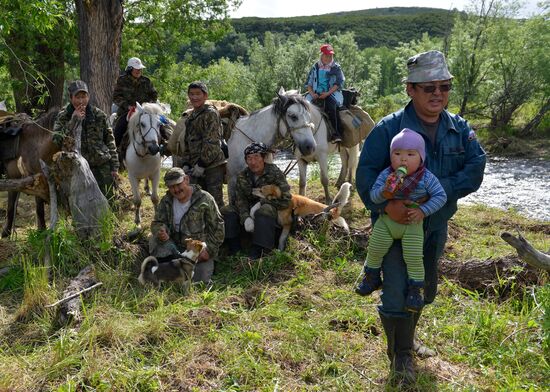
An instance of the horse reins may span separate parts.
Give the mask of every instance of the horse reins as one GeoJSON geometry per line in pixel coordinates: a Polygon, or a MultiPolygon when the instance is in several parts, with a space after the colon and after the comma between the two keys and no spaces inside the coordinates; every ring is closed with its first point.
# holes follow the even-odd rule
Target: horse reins
{"type": "MultiPolygon", "coordinates": [[[[132,145],[137,156],[141,158],[145,157],[146,155],[150,155],[148,148],[147,149],[148,144],[152,144],[153,142],[145,140],[145,137],[153,130],[156,132],[157,140],[160,139],[160,131],[156,129],[156,128],[152,126],[152,120],[153,114],[148,114],[150,118],[150,122],[149,127],[144,135],[142,132],[141,123],[141,119],[144,113],[139,114],[138,122],[139,126],[138,127],[138,131],[142,141],[137,143],[139,146],[143,146],[145,150],[145,154],[139,153],[135,146],[136,142],[135,136],[132,141],[132,145]]],[[[135,130],[132,132],[135,134],[135,130]]]]}

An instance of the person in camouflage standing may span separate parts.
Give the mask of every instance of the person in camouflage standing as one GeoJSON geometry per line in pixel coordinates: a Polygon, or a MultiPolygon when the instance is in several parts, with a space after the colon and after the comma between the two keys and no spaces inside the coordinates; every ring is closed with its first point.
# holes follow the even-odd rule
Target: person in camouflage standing
{"type": "Polygon", "coordinates": [[[184,171],[191,175],[191,184],[199,184],[213,196],[220,208],[224,206],[223,193],[222,189],[224,181],[226,158],[222,148],[222,128],[220,116],[217,110],[213,105],[206,103],[208,96],[207,86],[203,82],[197,81],[191,83],[188,87],[188,97],[193,109],[185,121],[186,129],[183,148],[182,165],[184,171]]]}
{"type": "Polygon", "coordinates": [[[113,189],[118,176],[119,163],[113,133],[108,123],[106,114],[100,109],[89,104],[89,94],[87,84],[81,80],[76,80],[69,85],[68,90],[70,102],[65,108],[60,111],[54,124],[54,132],[53,141],[61,148],[66,137],[72,136],[79,119],[83,120],[81,138],[81,154],[87,161],[101,191],[110,202],[114,195],[113,189]]]}
{"type": "Polygon", "coordinates": [[[189,178],[181,168],[174,167],[168,170],[164,177],[168,191],[157,207],[154,219],[151,225],[152,238],[150,242],[150,249],[160,248],[160,244],[170,239],[174,242],[179,252],[185,251],[185,239],[189,238],[206,242],[207,247],[200,255],[194,272],[193,281],[209,283],[214,270],[214,260],[224,239],[224,228],[223,219],[213,198],[209,193],[204,191],[197,185],[190,185],[189,178]]]}
{"type": "Polygon", "coordinates": [[[113,96],[113,102],[118,106],[117,113],[117,120],[114,131],[116,146],[120,146],[122,140],[128,126],[128,122],[127,118],[128,112],[135,108],[137,101],[141,104],[147,102],[157,102],[158,94],[150,79],[142,75],[142,70],[146,68],[138,57],[133,57],[128,60],[125,72],[117,80],[113,96]]]}
{"type": "Polygon", "coordinates": [[[228,244],[230,253],[237,251],[239,247],[239,238],[240,224],[244,225],[246,232],[252,233],[252,245],[249,255],[252,259],[256,259],[274,248],[276,244],[276,234],[278,210],[287,208],[291,200],[290,187],[283,172],[276,165],[264,162],[268,151],[267,147],[262,142],[255,142],[248,145],[244,151],[247,168],[238,175],[236,186],[236,205],[223,210],[226,229],[226,243],[228,244]],[[262,199],[252,194],[253,188],[258,188],[265,185],[277,185],[281,191],[281,197],[277,199],[262,199]],[[254,216],[250,216],[250,210],[258,201],[262,205],[256,212],[254,216]]]}

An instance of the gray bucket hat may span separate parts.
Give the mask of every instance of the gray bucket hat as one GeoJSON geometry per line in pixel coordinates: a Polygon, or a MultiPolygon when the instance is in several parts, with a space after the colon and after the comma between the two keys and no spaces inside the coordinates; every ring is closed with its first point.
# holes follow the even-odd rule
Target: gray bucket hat
{"type": "Polygon", "coordinates": [[[84,81],[80,80],[75,80],[68,86],[68,90],[69,94],[71,97],[81,91],[88,93],[89,93],[87,84],[84,81]]]}
{"type": "Polygon", "coordinates": [[[164,179],[166,186],[170,186],[182,183],[186,175],[182,168],[177,167],[173,167],[168,170],[164,176],[164,179]]]}
{"type": "Polygon", "coordinates": [[[432,50],[433,51],[424,52],[416,55],[408,59],[407,64],[408,76],[402,80],[407,83],[419,83],[452,79],[453,77],[448,70],[444,55],[440,51],[432,50]]]}

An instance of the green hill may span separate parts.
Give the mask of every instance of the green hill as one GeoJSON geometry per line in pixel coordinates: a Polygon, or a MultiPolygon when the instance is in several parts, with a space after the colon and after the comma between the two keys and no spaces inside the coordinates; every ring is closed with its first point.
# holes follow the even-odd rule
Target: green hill
{"type": "Polygon", "coordinates": [[[413,39],[419,39],[425,31],[431,36],[443,37],[449,34],[454,18],[459,11],[430,8],[408,7],[392,7],[388,8],[369,9],[358,11],[342,12],[320,15],[285,18],[265,18],[249,17],[234,19],[230,22],[237,33],[244,33],[248,39],[255,38],[262,40],[264,33],[268,31],[286,34],[300,34],[307,31],[314,30],[318,35],[327,32],[334,33],[351,31],[355,33],[357,42],[360,48],[384,46],[392,47],[397,45],[401,42],[407,42],[413,39]]]}

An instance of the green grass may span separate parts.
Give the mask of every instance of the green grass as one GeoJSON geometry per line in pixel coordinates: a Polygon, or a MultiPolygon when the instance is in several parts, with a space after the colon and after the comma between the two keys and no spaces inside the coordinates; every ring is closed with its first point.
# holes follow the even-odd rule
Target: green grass
{"type": "MultiPolygon", "coordinates": [[[[79,244],[68,225],[62,225],[53,235],[54,262],[51,284],[36,257],[42,250],[43,236],[32,231],[18,240],[19,248],[11,262],[16,265],[0,282],[0,391],[310,391],[392,391],[386,385],[388,369],[384,337],[377,313],[378,293],[366,299],[355,295],[352,290],[366,252],[357,237],[348,238],[328,228],[302,231],[291,238],[288,249],[253,263],[241,256],[217,262],[214,288],[194,287],[186,297],[177,286],[159,290],[139,286],[136,277],[139,246],[128,244],[122,249],[104,241],[97,244],[79,244]],[[90,262],[95,262],[98,277],[103,283],[85,302],[82,322],[78,328],[54,329],[55,312],[43,307],[57,299],[71,276],[90,262]]],[[[436,358],[417,361],[419,377],[417,390],[428,391],[541,391],[550,388],[550,286],[544,273],[540,273],[542,285],[533,287],[517,287],[505,300],[491,294],[471,292],[443,278],[435,303],[426,308],[419,329],[420,338],[439,353],[436,358]]],[[[526,219],[513,213],[477,206],[461,206],[451,225],[446,257],[459,263],[474,259],[512,257],[516,252],[499,238],[500,231],[519,229],[536,248],[545,251],[549,248],[549,224],[526,219]]],[[[368,217],[355,194],[346,216],[352,229],[363,229],[368,223],[368,217]]],[[[132,214],[126,214],[114,227],[116,237],[132,227],[132,214]]],[[[310,185],[310,189],[320,195],[318,185],[310,185]]]]}

